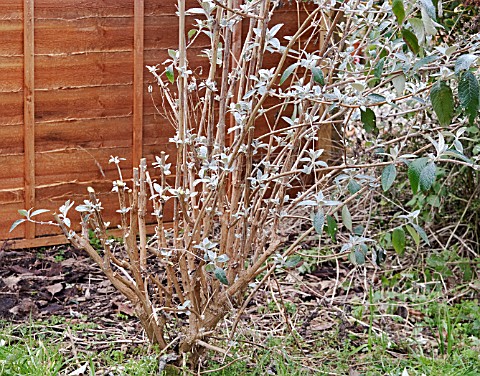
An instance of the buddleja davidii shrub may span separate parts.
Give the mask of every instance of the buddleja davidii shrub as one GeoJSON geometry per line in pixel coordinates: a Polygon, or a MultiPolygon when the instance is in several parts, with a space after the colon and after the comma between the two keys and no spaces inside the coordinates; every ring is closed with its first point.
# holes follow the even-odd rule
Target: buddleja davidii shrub
{"type": "MultiPolygon", "coordinates": [[[[406,164],[413,190],[429,190],[436,178],[437,164],[453,161],[470,165],[463,155],[452,150],[457,129],[445,131],[428,122],[412,132],[418,124],[405,125],[405,134],[392,141],[383,126],[383,117],[418,112],[429,116],[428,96],[437,79],[447,80],[449,66],[463,54],[464,46],[437,46],[434,9],[429,2],[405,4],[397,1],[392,7],[388,3],[317,1],[293,36],[279,38],[282,25],[269,22],[279,2],[248,2],[234,12],[216,1],[200,1],[200,7],[186,10],[184,2],[179,1],[179,50],[171,50],[164,65],[148,67],[158,82],[165,114],[175,128],[175,134],[170,141],[176,147],[176,155],[159,154],[153,170],[147,167],[145,159],[135,171],[133,182],[124,182],[121,175],[113,187],[119,197],[119,206],[125,249],[119,252],[109,241],[101,205],[92,189],[85,204],[75,206],[82,218],[82,233],[71,231],[71,220],[67,215],[73,203],[68,201],[54,219],[75,246],[85,249],[119,290],[131,300],[150,339],[164,350],[174,346],[178,353],[191,354],[194,366],[219,322],[238,306],[239,315],[257,276],[263,273],[263,281],[280,267],[296,264],[290,258],[305,238],[315,232],[323,243],[327,237],[340,242],[341,255],[348,254],[353,264],[364,264],[369,258],[378,265],[385,257],[379,234],[369,231],[369,224],[361,222],[355,210],[357,205],[391,188],[397,177],[397,166],[406,164]],[[319,147],[319,131],[332,123],[343,137],[351,126],[363,125],[362,132],[374,153],[355,150],[345,136],[341,140],[344,145],[342,161],[333,167],[319,147]],[[188,65],[189,50],[200,35],[208,37],[211,45],[203,51],[210,63],[206,80],[194,76],[195,68],[188,65]],[[232,51],[232,34],[242,17],[249,30],[239,51],[232,51]],[[427,148],[411,151],[404,150],[413,133],[427,141],[427,148]],[[147,238],[146,215],[150,204],[157,223],[155,237],[147,238]],[[289,229],[307,222],[307,230],[296,235],[293,243],[285,245],[289,229]],[[259,135],[255,132],[261,119],[274,114],[267,133],[259,135]],[[277,54],[279,63],[273,67],[263,67],[262,60],[265,53],[277,54]],[[317,48],[301,49],[303,38],[327,41],[317,48]],[[92,229],[102,244],[101,252],[91,246],[87,229],[92,229]],[[172,226],[164,224],[165,208],[171,202],[174,214],[172,226]],[[186,20],[188,13],[196,18],[194,28],[187,32],[186,20]],[[292,189],[307,178],[311,183],[305,190],[292,189]],[[267,99],[275,99],[276,105],[268,105],[267,99]],[[232,65],[230,59],[232,55],[239,63],[232,65]]],[[[415,211],[394,219],[401,224],[391,233],[395,249],[405,248],[405,228],[418,243],[428,240],[415,211]]],[[[24,211],[22,221],[35,219],[36,212],[24,211]]],[[[119,165],[121,158],[113,157],[111,162],[119,165]]],[[[420,117],[414,116],[409,121],[413,123],[420,117]]]]}
{"type": "MultiPolygon", "coordinates": [[[[463,143],[468,137],[469,133],[478,131],[479,89],[477,75],[479,39],[476,35],[465,44],[446,45],[439,34],[443,29],[437,17],[440,10],[429,1],[422,1],[417,3],[394,0],[391,7],[396,19],[396,25],[392,24],[392,34],[391,52],[394,57],[390,63],[393,71],[388,79],[391,81],[396,97],[381,93],[387,102],[391,101],[398,105],[403,116],[416,111],[409,122],[405,116],[402,122],[397,123],[400,128],[400,134],[406,130],[413,133],[412,137],[407,134],[396,146],[388,139],[388,149],[383,144],[384,139],[390,136],[380,134],[375,112],[368,108],[361,110],[361,121],[366,132],[373,135],[373,144],[382,156],[390,159],[394,162],[384,167],[381,176],[382,189],[387,192],[396,180],[398,163],[405,164],[407,168],[407,174],[417,205],[421,202],[439,205],[440,188],[436,181],[439,174],[444,175],[449,163],[458,164],[478,169],[478,157],[469,148],[470,155],[466,155],[463,143]],[[398,98],[409,96],[408,92],[416,94],[410,96],[410,100],[399,102],[398,98]],[[407,139],[410,145],[418,145],[419,151],[408,147],[407,139]],[[435,115],[433,118],[428,108],[430,103],[435,115]],[[418,201],[426,195],[427,201],[418,201]],[[422,155],[420,151],[427,151],[426,155],[422,155]],[[402,155],[402,150],[410,151],[402,155]]],[[[409,214],[398,216],[406,221],[388,234],[386,244],[393,247],[398,253],[403,253],[406,246],[406,234],[410,235],[417,247],[423,239],[428,244],[428,238],[425,232],[419,225],[422,208],[409,214]]],[[[380,72],[385,71],[385,62],[383,57],[372,67],[376,82],[380,77],[380,72]]],[[[389,116],[384,110],[383,115],[389,116]]]]}
{"type": "MultiPolygon", "coordinates": [[[[477,65],[478,37],[463,45],[457,44],[449,46],[441,42],[438,31],[444,29],[437,21],[437,8],[431,1],[411,2],[396,0],[391,4],[360,3],[354,10],[345,4],[340,18],[335,17],[339,33],[345,37],[338,39],[335,52],[329,51],[324,58],[314,54],[287,67],[282,74],[280,82],[287,80],[301,66],[311,71],[311,82],[319,84],[311,89],[300,79],[292,87],[298,90],[280,94],[286,97],[291,94],[290,99],[307,97],[311,102],[327,105],[327,113],[343,118],[343,132],[359,120],[363,126],[367,147],[384,161],[376,162],[372,154],[357,150],[344,138],[345,149],[343,172],[335,179],[336,189],[332,191],[335,199],[342,202],[340,214],[326,216],[321,203],[313,209],[313,224],[319,234],[325,228],[332,238],[336,238],[339,220],[350,238],[342,248],[343,252],[352,249],[351,260],[363,264],[368,250],[378,259],[376,240],[366,235],[364,226],[353,226],[349,207],[343,202],[363,189],[374,190],[380,187],[384,191],[389,191],[397,178],[397,168],[406,165],[413,194],[430,191],[436,184],[440,164],[445,167],[452,163],[477,168],[478,157],[471,159],[465,155],[462,143],[466,129],[466,120],[472,126],[478,114],[478,82],[474,72],[477,65]],[[395,112],[400,114],[392,127],[401,137],[392,140],[382,118],[395,117],[395,112]],[[420,146],[416,151],[406,146],[414,142],[420,146]],[[374,167],[381,167],[381,174],[377,180],[374,167]],[[438,120],[432,118],[430,103],[438,120]]],[[[387,245],[402,253],[406,247],[405,233],[409,234],[417,246],[422,242],[430,243],[421,222],[420,210],[409,213],[404,207],[405,214],[395,217],[401,223],[389,233],[387,245]]]]}

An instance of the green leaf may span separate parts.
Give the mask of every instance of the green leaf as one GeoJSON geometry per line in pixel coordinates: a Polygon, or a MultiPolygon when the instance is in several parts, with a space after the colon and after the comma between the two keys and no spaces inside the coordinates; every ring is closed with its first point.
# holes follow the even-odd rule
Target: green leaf
{"type": "Polygon", "coordinates": [[[322,208],[320,208],[314,213],[313,218],[313,226],[317,234],[321,235],[323,231],[323,229],[325,222],[325,216],[324,212],[322,208]]]}
{"type": "Polygon", "coordinates": [[[389,190],[395,180],[397,173],[395,165],[393,163],[391,164],[386,166],[383,171],[382,173],[381,180],[382,188],[385,192],[389,190]]]}
{"type": "Polygon", "coordinates": [[[27,210],[23,209],[19,209],[21,210],[18,210],[18,213],[22,216],[28,217],[28,215],[29,215],[27,210]]]}
{"type": "Polygon", "coordinates": [[[360,246],[356,246],[351,253],[350,252],[349,258],[352,264],[359,265],[363,265],[365,262],[366,251],[361,248],[360,246]]]}
{"type": "Polygon", "coordinates": [[[17,226],[26,221],[25,219],[19,219],[15,221],[12,225],[9,231],[10,232],[12,232],[17,226]]]}
{"type": "Polygon", "coordinates": [[[370,134],[373,132],[377,129],[376,124],[376,116],[373,110],[369,108],[368,107],[365,111],[361,110],[361,120],[363,124],[363,126],[366,132],[370,134]]]}
{"type": "Polygon", "coordinates": [[[408,19],[408,21],[411,26],[413,30],[413,32],[417,39],[419,46],[423,45],[425,41],[425,32],[423,22],[421,19],[412,17],[408,19]]]}
{"type": "Polygon", "coordinates": [[[405,226],[407,230],[417,246],[420,244],[420,236],[416,230],[411,226],[407,224],[405,226]]]}
{"type": "Polygon", "coordinates": [[[211,262],[206,265],[205,266],[205,270],[208,272],[214,272],[215,268],[216,268],[215,264],[211,262]]]}
{"type": "Polygon", "coordinates": [[[393,230],[392,237],[392,244],[395,250],[399,255],[403,255],[404,253],[406,244],[405,231],[401,227],[393,230]]]}
{"type": "Polygon", "coordinates": [[[419,179],[419,183],[420,189],[424,192],[428,191],[432,186],[435,180],[436,176],[436,166],[434,162],[429,162],[421,171],[419,179]]]}
{"type": "Polygon", "coordinates": [[[425,166],[428,162],[428,158],[419,158],[409,164],[408,169],[408,176],[413,193],[415,195],[418,191],[419,185],[421,172],[425,166]]]}
{"type": "Polygon", "coordinates": [[[427,203],[432,206],[438,208],[442,207],[441,206],[441,202],[439,196],[435,195],[429,195],[426,199],[427,203]]]}
{"type": "Polygon", "coordinates": [[[336,235],[338,227],[335,219],[333,216],[327,215],[327,228],[326,230],[327,232],[330,236],[332,240],[332,241],[336,242],[336,235]]]}
{"type": "Polygon", "coordinates": [[[369,94],[367,97],[371,103],[377,103],[384,102],[386,101],[386,97],[382,95],[375,93],[371,93],[373,94],[369,94]]]}
{"type": "Polygon", "coordinates": [[[475,76],[472,72],[468,71],[461,74],[461,75],[458,87],[458,93],[461,106],[464,108],[466,113],[469,117],[470,124],[472,125],[478,113],[479,108],[480,104],[479,99],[480,89],[479,84],[475,76]]]}
{"type": "Polygon", "coordinates": [[[373,71],[376,78],[380,79],[382,75],[385,62],[385,58],[381,58],[375,66],[373,71]]]}
{"type": "Polygon", "coordinates": [[[442,126],[446,126],[450,125],[454,112],[454,100],[452,91],[449,85],[443,81],[437,81],[432,87],[430,91],[430,98],[432,105],[433,109],[438,117],[439,122],[442,126]]]}
{"type": "Polygon", "coordinates": [[[420,3],[422,7],[433,20],[436,20],[436,10],[435,6],[432,1],[433,0],[420,0],[420,3]]]}
{"type": "Polygon", "coordinates": [[[429,35],[433,36],[436,35],[437,31],[434,23],[432,18],[425,9],[421,9],[421,13],[422,19],[425,35],[429,35]]]}
{"type": "Polygon", "coordinates": [[[352,231],[353,228],[352,223],[352,218],[348,208],[346,204],[342,208],[342,221],[345,226],[348,230],[352,231]]]}
{"type": "Polygon", "coordinates": [[[428,237],[425,232],[419,225],[412,223],[412,225],[416,231],[425,242],[427,245],[431,245],[430,244],[428,237]]]}
{"type": "Polygon", "coordinates": [[[473,163],[473,161],[469,158],[464,155],[457,150],[453,149],[448,149],[442,154],[442,158],[444,156],[448,156],[460,159],[468,163],[474,164],[473,163]]]}
{"type": "Polygon", "coordinates": [[[364,234],[365,228],[363,225],[358,225],[353,228],[353,233],[359,236],[362,236],[364,234]]]}
{"type": "Polygon", "coordinates": [[[414,33],[407,29],[403,28],[402,31],[402,36],[409,49],[416,55],[417,55],[420,49],[418,42],[418,40],[414,33]]]}
{"type": "Polygon", "coordinates": [[[32,213],[31,213],[30,217],[33,217],[37,215],[45,213],[50,211],[51,210],[43,209],[39,209],[37,210],[36,210],[32,213]]]}
{"type": "Polygon", "coordinates": [[[403,73],[398,75],[397,75],[392,78],[392,83],[395,89],[397,96],[399,96],[403,95],[405,89],[406,83],[406,78],[404,74],[403,73]]]}
{"type": "Polygon", "coordinates": [[[356,181],[354,179],[350,179],[350,180],[347,186],[348,191],[352,194],[354,194],[360,190],[361,189],[361,185],[356,181]]]}
{"type": "Polygon", "coordinates": [[[286,68],[281,77],[280,80],[279,84],[282,85],[288,78],[293,72],[298,65],[298,63],[295,63],[286,68]]]}
{"type": "Polygon", "coordinates": [[[299,264],[302,262],[302,257],[299,255],[294,255],[290,257],[289,257],[285,263],[284,266],[287,268],[294,268],[299,264]]]}
{"type": "Polygon", "coordinates": [[[214,275],[221,283],[225,285],[229,285],[226,275],[225,271],[221,268],[217,267],[214,271],[214,275]]]}
{"type": "Polygon", "coordinates": [[[166,76],[170,83],[174,83],[174,78],[173,63],[166,68],[166,76]]]}
{"type": "Polygon", "coordinates": [[[172,49],[168,49],[167,51],[169,56],[170,56],[171,59],[175,60],[177,52],[177,51],[172,49]]]}
{"type": "Polygon", "coordinates": [[[356,248],[354,252],[356,264],[358,265],[362,265],[365,264],[365,254],[361,248],[359,247],[357,248],[356,248]]]}
{"type": "Polygon", "coordinates": [[[471,65],[477,60],[477,56],[475,55],[469,54],[465,54],[463,55],[462,55],[456,60],[455,65],[455,72],[457,75],[461,72],[470,69],[471,65]]]}
{"type": "Polygon", "coordinates": [[[445,268],[445,261],[441,256],[437,255],[431,255],[425,260],[427,265],[434,268],[439,269],[441,270],[444,266],[445,268]]]}
{"type": "Polygon", "coordinates": [[[227,254],[223,254],[219,256],[218,256],[215,261],[218,263],[224,263],[230,260],[229,259],[229,258],[227,254]]]}
{"type": "Polygon", "coordinates": [[[398,24],[401,25],[403,22],[405,18],[405,11],[404,7],[403,0],[393,0],[392,5],[392,10],[397,19],[398,24]]]}
{"type": "Polygon", "coordinates": [[[472,268],[469,263],[468,260],[467,262],[459,264],[459,268],[462,270],[463,274],[463,279],[465,282],[470,281],[473,277],[474,276],[472,268]]]}
{"type": "Polygon", "coordinates": [[[311,70],[314,81],[322,86],[325,85],[325,81],[323,73],[321,69],[317,67],[312,67],[311,70]]]}
{"type": "Polygon", "coordinates": [[[429,64],[439,59],[439,57],[434,55],[430,55],[432,56],[428,56],[421,59],[414,64],[412,68],[413,71],[416,72],[422,67],[425,65],[429,64]]]}
{"type": "Polygon", "coordinates": [[[197,29],[193,29],[189,30],[187,36],[188,34],[188,39],[190,40],[198,31],[197,29]]]}

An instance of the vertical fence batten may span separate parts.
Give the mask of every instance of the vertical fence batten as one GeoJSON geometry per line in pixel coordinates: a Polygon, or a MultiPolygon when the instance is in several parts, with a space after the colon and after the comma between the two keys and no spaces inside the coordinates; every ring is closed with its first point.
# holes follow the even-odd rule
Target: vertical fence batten
{"type": "MultiPolygon", "coordinates": [[[[34,74],[34,0],[24,0],[24,33],[23,37],[24,49],[24,83],[23,87],[24,99],[24,189],[25,207],[29,209],[35,206],[35,97],[34,74]]],[[[25,229],[25,239],[33,239],[35,236],[35,223],[27,222],[25,229]]]]}
{"type": "Polygon", "coordinates": [[[133,146],[132,155],[133,167],[138,166],[142,157],[143,135],[143,81],[144,59],[144,0],[135,0],[134,3],[134,84],[133,107],[133,146]]]}

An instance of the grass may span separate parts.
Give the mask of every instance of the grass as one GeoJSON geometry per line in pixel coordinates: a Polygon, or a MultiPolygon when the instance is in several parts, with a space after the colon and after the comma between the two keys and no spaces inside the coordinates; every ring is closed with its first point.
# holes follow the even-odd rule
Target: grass
{"type": "MultiPolygon", "coordinates": [[[[386,268],[380,271],[379,282],[365,294],[350,294],[345,303],[333,305],[317,305],[317,325],[324,320],[332,325],[316,330],[310,321],[307,333],[300,330],[315,306],[312,302],[284,294],[281,305],[273,290],[266,290],[240,325],[235,342],[229,349],[231,357],[224,357],[212,352],[202,368],[206,375],[219,376],[308,375],[469,376],[480,375],[480,308],[478,300],[471,300],[477,295],[478,281],[473,273],[465,277],[463,268],[447,270],[445,265],[462,265],[465,260],[444,251],[426,266],[413,266],[397,271],[386,268]],[[284,317],[289,319],[301,333],[285,329],[284,317]],[[456,282],[448,287],[439,282],[451,277],[456,272],[456,282]]],[[[61,317],[51,317],[46,321],[21,323],[0,322],[0,376],[20,375],[45,376],[76,374],[91,375],[159,375],[160,354],[143,340],[129,318],[117,317],[116,321],[109,320],[102,326],[102,320],[68,319],[61,317]]],[[[214,344],[225,349],[229,347],[225,340],[219,339],[214,344]]],[[[352,283],[360,284],[360,279],[337,287],[346,291],[352,283]]],[[[302,286],[290,284],[290,292],[302,286]]]]}
{"type": "Polygon", "coordinates": [[[46,347],[42,341],[35,342],[31,341],[24,341],[26,342],[15,344],[9,344],[5,343],[0,348],[0,374],[5,376],[16,375],[36,375],[40,376],[47,375],[58,375],[65,365],[65,360],[55,347],[50,346],[46,347]]]}
{"type": "MultiPolygon", "coordinates": [[[[425,315],[410,332],[411,338],[394,342],[385,336],[378,336],[366,327],[347,332],[343,338],[338,327],[312,333],[308,343],[301,343],[302,350],[297,349],[291,335],[284,337],[266,337],[263,346],[259,347],[241,343],[231,351],[239,360],[225,367],[231,359],[226,357],[225,363],[214,353],[206,366],[211,376],[247,375],[251,376],[272,375],[376,375],[403,376],[407,375],[468,376],[480,375],[480,309],[477,301],[464,301],[455,305],[444,305],[433,302],[422,307],[425,315]],[[425,330],[430,330],[437,343],[423,342],[420,333],[425,330]]],[[[5,376],[15,375],[50,376],[70,373],[83,367],[86,375],[108,374],[115,375],[157,375],[159,359],[155,351],[144,344],[131,346],[119,345],[117,338],[112,337],[108,330],[92,323],[73,322],[60,318],[52,318],[47,321],[21,324],[0,323],[0,375],[5,376]],[[94,344],[111,340],[111,345],[100,349],[94,344]],[[72,338],[89,338],[90,346],[88,342],[72,343],[72,338]]],[[[364,322],[378,320],[379,312],[376,308],[363,310],[364,322]]]]}
{"type": "Polygon", "coordinates": [[[53,317],[46,321],[21,324],[13,324],[0,321],[0,376],[22,375],[41,376],[50,376],[70,373],[83,368],[87,371],[79,375],[90,375],[105,374],[108,369],[116,375],[153,375],[158,363],[154,353],[149,354],[149,348],[142,346],[138,348],[119,347],[114,345],[117,339],[110,336],[107,330],[89,322],[69,322],[61,317],[53,317]],[[92,345],[84,346],[80,344],[75,344],[73,339],[83,336],[91,339],[92,345]],[[112,345],[102,350],[95,349],[95,342],[100,341],[104,342],[111,339],[112,345]]]}

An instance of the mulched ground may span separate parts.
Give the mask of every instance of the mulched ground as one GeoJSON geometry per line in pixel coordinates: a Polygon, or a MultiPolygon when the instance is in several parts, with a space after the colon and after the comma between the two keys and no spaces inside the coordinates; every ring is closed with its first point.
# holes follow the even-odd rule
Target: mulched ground
{"type": "MultiPolygon", "coordinates": [[[[115,333],[119,344],[129,342],[146,343],[139,322],[135,318],[130,304],[118,293],[84,252],[76,250],[69,246],[62,246],[24,250],[10,250],[5,244],[0,250],[0,320],[17,322],[43,320],[55,316],[68,318],[70,322],[93,322],[115,333]]],[[[282,272],[268,282],[253,298],[241,317],[237,332],[253,339],[266,333],[282,336],[288,335],[294,328],[301,335],[305,342],[302,347],[309,343],[313,345],[318,342],[320,334],[333,329],[336,343],[342,343],[349,333],[358,336],[360,345],[369,331],[368,319],[360,320],[355,318],[352,310],[368,301],[368,294],[364,292],[365,287],[381,288],[382,269],[373,270],[371,265],[365,275],[360,269],[353,271],[346,260],[339,260],[338,269],[335,263],[324,263],[307,273],[301,274],[296,268],[282,272]]],[[[381,320],[376,320],[372,328],[376,334],[384,334],[396,341],[402,342],[411,335],[409,328],[414,328],[423,315],[418,311],[399,302],[397,309],[381,320]]],[[[436,339],[425,327],[421,332],[434,346],[436,339]]],[[[84,338],[85,347],[92,345],[90,338],[84,338]]],[[[76,345],[80,343],[76,337],[76,345]]],[[[97,343],[102,346],[109,344],[97,343]]]]}
{"type": "MultiPolygon", "coordinates": [[[[37,249],[9,250],[7,243],[0,250],[0,320],[19,321],[45,319],[51,316],[58,316],[88,320],[94,319],[98,323],[98,319],[119,323],[121,318],[134,318],[133,311],[129,303],[118,293],[85,253],[66,245],[37,249]]],[[[305,314],[307,315],[300,330],[304,333],[311,330],[325,329],[334,325],[336,319],[325,321],[319,311],[324,302],[323,295],[329,293],[334,286],[337,272],[335,267],[326,265],[305,275],[294,273],[295,279],[285,275],[279,277],[284,296],[280,297],[275,282],[258,292],[256,297],[252,300],[245,315],[254,315],[260,305],[267,306],[275,297],[296,304],[300,311],[294,316],[305,314]],[[298,281],[302,286],[298,289],[298,281]]],[[[348,270],[341,268],[340,277],[347,275],[348,270]]],[[[349,293],[362,292],[354,288],[349,293]]],[[[343,294],[341,289],[337,294],[343,294]]]]}
{"type": "Polygon", "coordinates": [[[7,244],[0,251],[0,319],[12,320],[41,319],[54,315],[58,316],[92,318],[118,318],[119,313],[130,316],[133,312],[121,295],[117,293],[110,283],[84,253],[76,250],[69,246],[63,246],[26,250],[9,250],[7,244]]]}
{"type": "MultiPolygon", "coordinates": [[[[76,250],[66,245],[39,249],[9,250],[7,243],[0,250],[0,319],[17,322],[47,319],[52,316],[63,317],[73,320],[90,321],[101,325],[120,328],[125,326],[127,320],[131,329],[137,329],[137,335],[141,333],[141,329],[130,305],[113,287],[83,251],[76,250]]],[[[309,337],[312,332],[328,329],[337,325],[341,326],[340,335],[342,335],[344,323],[342,311],[331,307],[327,308],[327,296],[331,295],[337,275],[336,267],[326,264],[310,273],[301,275],[296,272],[281,274],[276,282],[272,281],[257,293],[242,316],[242,321],[246,322],[245,327],[250,327],[252,321],[261,330],[268,327],[275,315],[284,330],[294,325],[304,337],[309,337]],[[283,325],[286,317],[281,304],[295,304],[295,313],[288,314],[290,325],[283,325]],[[279,294],[277,282],[283,286],[279,294]],[[295,322],[300,319],[302,326],[295,322]],[[259,311],[259,306],[266,309],[259,311]]],[[[336,298],[343,302],[349,300],[343,289],[337,289],[336,298]]],[[[345,265],[339,271],[339,277],[343,278],[349,273],[345,265]]],[[[354,288],[349,291],[350,297],[354,294],[363,295],[362,289],[354,288]]],[[[348,324],[349,328],[363,331],[363,328],[348,324]]]]}

